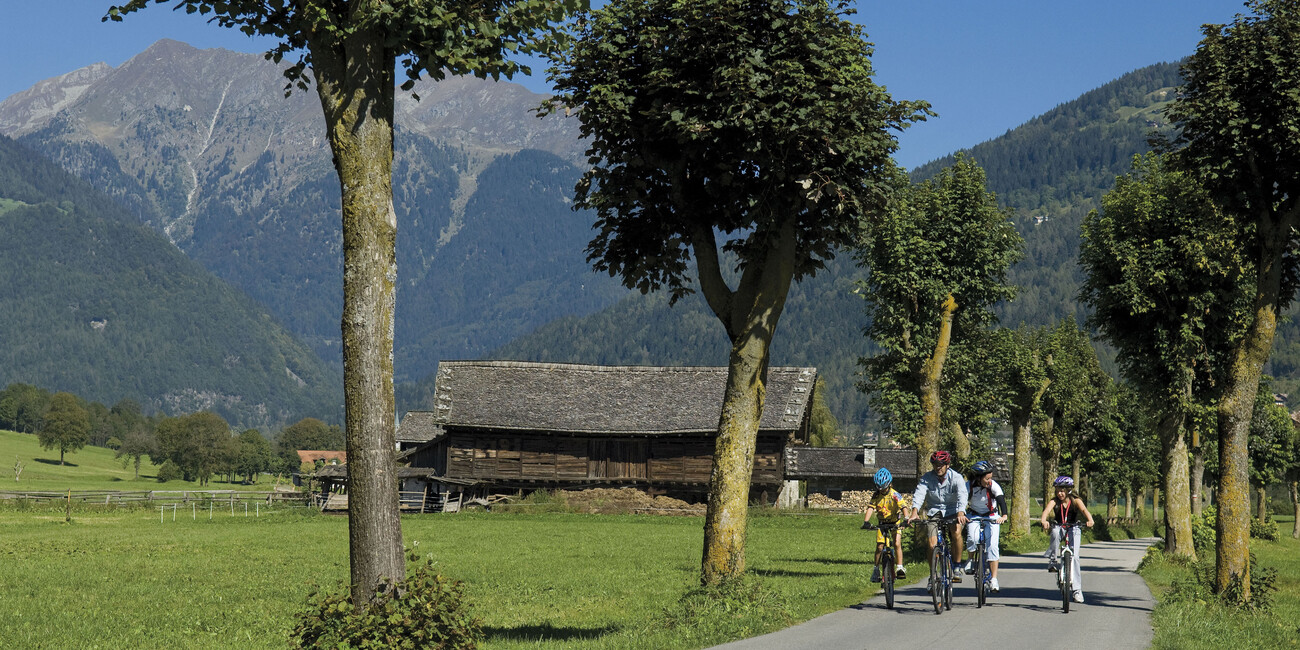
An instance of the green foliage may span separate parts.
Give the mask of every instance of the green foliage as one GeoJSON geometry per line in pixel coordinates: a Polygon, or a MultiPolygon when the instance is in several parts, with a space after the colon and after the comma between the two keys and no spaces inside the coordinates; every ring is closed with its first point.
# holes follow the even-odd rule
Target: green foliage
{"type": "Polygon", "coordinates": [[[883,350],[879,355],[861,360],[866,377],[861,388],[873,394],[873,404],[886,419],[891,436],[905,445],[913,442],[920,425],[920,389],[923,368],[936,353],[946,300],[956,299],[952,337],[957,343],[977,336],[980,329],[994,320],[992,306],[1015,295],[1015,288],[1006,284],[1006,270],[1019,258],[1023,242],[1009,220],[1009,214],[998,206],[994,196],[986,190],[984,171],[974,162],[960,155],[952,167],[942,170],[932,181],[897,187],[887,216],[868,222],[856,255],[860,263],[870,269],[868,278],[857,286],[865,301],[870,323],[865,334],[883,350]]]}
{"type": "Polygon", "coordinates": [[[158,482],[165,483],[176,480],[181,480],[184,476],[183,472],[179,465],[171,459],[166,459],[157,471],[156,476],[158,482]]]}
{"type": "Polygon", "coordinates": [[[1295,448],[1296,429],[1285,407],[1274,403],[1271,377],[1262,377],[1255,398],[1247,444],[1250,463],[1250,480],[1254,486],[1267,486],[1281,481],[1287,472],[1300,460],[1295,457],[1295,448]]]}
{"type": "Polygon", "coordinates": [[[157,424],[157,439],[160,458],[170,461],[178,467],[186,480],[198,480],[201,485],[206,485],[210,477],[230,462],[230,457],[234,455],[237,443],[231,436],[229,425],[220,416],[210,412],[201,412],[175,418],[164,418],[157,424]]]}
{"type": "Polygon", "coordinates": [[[411,649],[438,648],[450,650],[473,650],[482,640],[481,622],[471,614],[462,583],[438,575],[430,558],[421,563],[413,550],[408,558],[413,565],[404,580],[388,584],[377,592],[374,602],[364,610],[352,606],[349,587],[345,584],[330,590],[316,590],[308,596],[308,609],[299,615],[290,639],[293,648],[411,649]]]}
{"type": "Polygon", "coordinates": [[[346,440],[342,429],[336,425],[329,425],[322,421],[314,418],[305,418],[284,428],[276,439],[276,457],[279,464],[279,471],[291,472],[297,471],[301,460],[297,454],[298,450],[346,450],[346,440]]]}
{"type": "Polygon", "coordinates": [[[896,142],[889,129],[900,129],[928,112],[924,102],[896,102],[872,80],[871,51],[861,27],[843,18],[852,9],[820,0],[720,0],[698,3],[617,0],[578,20],[573,45],[557,56],[550,72],[557,92],[548,109],[580,108],[581,134],[590,140],[591,167],[576,188],[576,206],[595,209],[597,234],[587,249],[594,265],[644,293],[666,286],[675,300],[693,291],[687,280],[692,249],[698,261],[716,259],[716,235],[726,237],[721,248],[735,255],[740,269],[761,268],[781,242],[794,244],[793,279],[814,273],[841,247],[852,244],[858,217],[878,212],[888,185],[896,142]]]}
{"type": "Polygon", "coordinates": [[[1250,538],[1272,541],[1278,540],[1280,535],[1279,526],[1275,520],[1270,517],[1262,522],[1257,518],[1252,518],[1250,525],[1250,538]]]}
{"type": "Polygon", "coordinates": [[[0,428],[27,433],[36,433],[41,427],[44,416],[48,410],[51,394],[46,390],[37,387],[15,382],[7,386],[0,394],[0,428]]]}
{"type": "Polygon", "coordinates": [[[1216,530],[1217,514],[1216,508],[1212,505],[1205,505],[1201,515],[1192,517],[1191,527],[1194,545],[1199,555],[1213,555],[1217,534],[1216,530]]]}
{"type": "Polygon", "coordinates": [[[60,458],[60,464],[64,464],[64,454],[83,448],[89,440],[90,428],[89,416],[86,411],[79,403],[75,395],[65,392],[61,392],[53,395],[50,399],[49,409],[45,414],[38,436],[41,447],[45,449],[58,449],[60,458]]]}
{"type": "Polygon", "coordinates": [[[841,431],[838,422],[826,403],[825,394],[826,390],[824,378],[818,377],[814,391],[814,396],[810,418],[810,445],[818,447],[836,446],[841,443],[840,439],[841,431]]]}

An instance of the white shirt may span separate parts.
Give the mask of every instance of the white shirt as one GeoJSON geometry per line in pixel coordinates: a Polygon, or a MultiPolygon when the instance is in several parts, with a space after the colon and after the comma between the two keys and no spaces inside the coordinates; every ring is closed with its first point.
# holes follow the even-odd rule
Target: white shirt
{"type": "Polygon", "coordinates": [[[970,486],[969,494],[969,509],[974,512],[981,515],[990,514],[996,505],[996,498],[1004,495],[1003,489],[999,485],[996,480],[991,480],[991,486],[987,489],[977,483],[970,486]]]}

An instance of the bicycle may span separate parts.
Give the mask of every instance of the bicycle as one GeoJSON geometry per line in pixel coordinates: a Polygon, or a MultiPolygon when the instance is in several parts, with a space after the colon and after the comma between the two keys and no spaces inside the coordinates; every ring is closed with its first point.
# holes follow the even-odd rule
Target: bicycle
{"type": "Polygon", "coordinates": [[[981,523],[979,540],[976,549],[972,558],[975,570],[974,580],[977,593],[977,608],[982,608],[986,601],[988,591],[991,589],[992,577],[990,570],[987,550],[989,538],[989,525],[994,521],[994,517],[984,516],[968,516],[968,521],[981,523]]]}
{"type": "Polygon", "coordinates": [[[947,537],[946,530],[956,519],[956,515],[945,517],[934,517],[927,519],[926,523],[938,523],[935,549],[930,561],[930,568],[931,572],[929,586],[934,609],[936,614],[941,614],[944,609],[951,610],[953,577],[953,562],[947,537]]]}
{"type": "Polygon", "coordinates": [[[1073,581],[1073,564],[1075,552],[1073,548],[1074,540],[1073,531],[1081,526],[1077,523],[1066,523],[1064,524],[1053,524],[1053,528],[1060,528],[1062,532],[1057,559],[1057,581],[1061,592],[1063,613],[1069,613],[1074,589],[1073,581]]]}
{"type": "Polygon", "coordinates": [[[898,552],[894,547],[894,535],[892,534],[895,530],[907,527],[907,522],[903,521],[899,523],[882,523],[878,526],[872,526],[864,522],[863,529],[870,530],[878,529],[885,540],[884,547],[881,551],[880,561],[882,589],[884,593],[887,608],[894,609],[894,586],[898,552]]]}

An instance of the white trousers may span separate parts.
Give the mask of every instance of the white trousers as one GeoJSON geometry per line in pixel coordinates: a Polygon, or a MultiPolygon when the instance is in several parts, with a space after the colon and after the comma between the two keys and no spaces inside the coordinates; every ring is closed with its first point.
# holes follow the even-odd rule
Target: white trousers
{"type": "MultiPolygon", "coordinates": [[[[1071,582],[1075,593],[1082,593],[1081,572],[1079,558],[1079,548],[1081,537],[1081,529],[1076,527],[1072,531],[1071,547],[1073,551],[1071,567],[1062,567],[1062,569],[1071,571],[1071,582]]],[[[1060,543],[1064,530],[1060,526],[1051,528],[1051,540],[1047,554],[1047,558],[1057,558],[1060,543]]]]}
{"type": "MultiPolygon", "coordinates": [[[[999,545],[999,538],[1000,524],[989,522],[989,533],[986,541],[989,561],[998,561],[1000,558],[999,545]]],[[[966,549],[968,553],[973,553],[976,549],[980,535],[980,530],[983,524],[982,522],[976,522],[972,521],[967,524],[967,542],[966,549]]]]}

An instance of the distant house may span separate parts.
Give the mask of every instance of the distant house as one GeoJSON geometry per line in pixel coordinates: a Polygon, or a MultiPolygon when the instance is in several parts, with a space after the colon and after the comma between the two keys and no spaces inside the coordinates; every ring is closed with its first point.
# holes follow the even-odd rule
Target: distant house
{"type": "Polygon", "coordinates": [[[301,463],[315,464],[317,461],[321,461],[326,465],[337,465],[346,464],[347,451],[319,450],[298,450],[297,453],[301,463]]]}
{"type": "MultiPolygon", "coordinates": [[[[431,468],[436,476],[479,483],[498,490],[630,486],[689,499],[703,499],[707,491],[727,372],[725,367],[602,366],[504,361],[443,361],[437,371],[434,410],[409,412],[402,420],[398,438],[412,467],[431,468]]],[[[760,420],[750,493],[755,500],[773,501],[784,480],[786,446],[807,443],[816,369],[781,367],[768,369],[765,407],[760,420]]]]}

